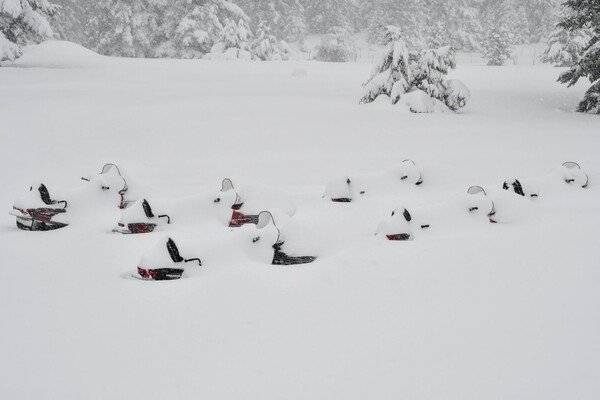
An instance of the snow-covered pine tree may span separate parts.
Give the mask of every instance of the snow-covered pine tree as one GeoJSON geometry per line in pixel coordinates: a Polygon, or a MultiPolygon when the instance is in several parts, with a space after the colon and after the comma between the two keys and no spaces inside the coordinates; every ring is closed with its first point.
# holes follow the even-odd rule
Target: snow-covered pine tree
{"type": "Polygon", "coordinates": [[[529,43],[538,43],[541,41],[546,39],[554,30],[557,20],[558,5],[563,0],[531,0],[525,4],[527,8],[527,19],[529,26],[529,43]]]}
{"type": "Polygon", "coordinates": [[[250,46],[250,51],[254,57],[264,61],[271,60],[273,56],[273,54],[278,52],[278,45],[277,40],[273,34],[269,24],[265,21],[260,22],[255,31],[254,39],[250,46]]]}
{"type": "Polygon", "coordinates": [[[349,42],[350,41],[348,31],[342,27],[335,26],[329,29],[329,33],[324,36],[321,43],[317,48],[317,51],[315,55],[315,60],[330,62],[346,62],[350,60],[353,52],[349,42]]]}
{"type": "Polygon", "coordinates": [[[502,22],[499,26],[505,25],[511,37],[511,44],[522,44],[529,43],[529,38],[531,35],[529,31],[529,24],[527,18],[527,11],[526,4],[528,3],[521,0],[504,0],[498,5],[499,12],[497,17],[502,22]]]}
{"type": "Polygon", "coordinates": [[[332,30],[340,31],[341,28],[349,34],[353,31],[351,21],[356,10],[354,3],[350,0],[306,0],[306,13],[310,31],[311,33],[328,34],[332,34],[332,30]]]}
{"type": "Polygon", "coordinates": [[[305,15],[305,10],[302,4],[299,0],[287,0],[288,7],[284,22],[283,37],[287,40],[292,42],[302,40],[307,32],[307,27],[305,15]]]}
{"type": "Polygon", "coordinates": [[[385,45],[386,38],[387,27],[391,25],[401,27],[403,32],[403,39],[412,47],[423,47],[425,35],[424,29],[428,7],[427,9],[427,3],[419,0],[373,0],[373,6],[370,20],[367,29],[369,41],[374,44],[385,45]]]}
{"type": "Polygon", "coordinates": [[[155,36],[160,24],[155,6],[162,4],[160,0],[109,0],[100,5],[98,27],[100,34],[95,50],[101,54],[130,57],[154,57],[154,52],[157,45],[155,36]]]}
{"type": "Polygon", "coordinates": [[[588,44],[591,36],[590,32],[586,30],[581,30],[571,31],[558,27],[552,33],[548,39],[547,46],[540,58],[541,62],[554,64],[558,67],[569,67],[578,61],[583,48],[588,44]]]}
{"type": "Polygon", "coordinates": [[[238,60],[250,61],[252,56],[249,50],[249,40],[251,36],[251,33],[244,19],[240,19],[237,23],[231,19],[226,19],[224,27],[219,38],[219,41],[212,46],[211,52],[205,55],[205,58],[210,59],[217,59],[238,60]]]}
{"type": "Polygon", "coordinates": [[[569,87],[577,83],[580,78],[588,78],[592,85],[585,94],[583,99],[577,107],[577,112],[586,112],[600,114],[600,0],[568,0],[563,5],[565,8],[565,15],[559,23],[559,27],[571,31],[575,31],[583,29],[590,29],[592,35],[588,44],[580,52],[578,61],[566,72],[562,73],[559,78],[559,82],[568,84],[569,87]]]}
{"type": "Polygon", "coordinates": [[[484,36],[482,42],[482,56],[487,61],[487,65],[494,66],[500,66],[505,64],[506,60],[510,58],[512,53],[513,35],[511,28],[517,26],[511,23],[511,16],[514,9],[511,2],[501,2],[499,3],[490,3],[484,10],[484,19],[483,28],[484,36]]]}
{"type": "Polygon", "coordinates": [[[478,35],[481,30],[481,26],[478,20],[479,14],[474,0],[429,0],[428,6],[427,25],[427,44],[431,47],[451,46],[455,49],[459,50],[472,51],[479,47],[478,35]]]}
{"type": "Polygon", "coordinates": [[[509,59],[512,53],[511,44],[512,36],[505,25],[497,25],[491,28],[482,44],[482,55],[485,60],[487,60],[487,65],[492,66],[503,66],[508,58],[509,59]]]}
{"type": "MultiPolygon", "coordinates": [[[[188,58],[197,58],[201,57],[212,49],[213,45],[219,41],[225,27],[225,21],[229,20],[238,27],[235,21],[243,20],[245,25],[250,19],[243,10],[233,2],[226,0],[187,0],[187,4],[186,11],[179,22],[173,36],[173,47],[177,49],[179,57],[188,58]]],[[[229,31],[234,27],[230,26],[229,31]]]]}
{"type": "Polygon", "coordinates": [[[47,18],[52,15],[57,11],[57,7],[53,4],[46,0],[0,0],[0,61],[13,60],[21,56],[22,53],[21,48],[30,41],[43,39],[52,36],[53,32],[47,18]]]}
{"type": "MultiPolygon", "coordinates": [[[[402,36],[402,29],[388,25],[385,36],[387,46],[381,61],[375,68],[369,80],[364,84],[365,93],[359,103],[368,103],[372,102],[381,95],[387,95],[391,100],[392,104],[397,104],[402,98],[417,93],[420,97],[427,96],[432,99],[430,111],[436,108],[435,101],[443,102],[449,109],[456,111],[465,106],[470,94],[467,88],[459,81],[454,80],[450,81],[445,80],[449,70],[455,68],[454,50],[448,46],[436,49],[421,51],[411,51],[402,36]]],[[[412,112],[422,112],[415,110],[411,107],[412,112]]]]}
{"type": "Polygon", "coordinates": [[[54,4],[60,7],[60,12],[55,13],[50,19],[50,23],[54,33],[54,37],[64,40],[71,41],[76,43],[83,44],[84,39],[85,25],[87,18],[84,7],[85,5],[83,1],[71,0],[53,0],[54,4]]]}
{"type": "Polygon", "coordinates": [[[284,0],[237,0],[237,4],[243,9],[250,19],[249,22],[255,31],[261,22],[268,22],[271,29],[271,33],[277,37],[283,37],[284,21],[288,6],[284,0]]]}

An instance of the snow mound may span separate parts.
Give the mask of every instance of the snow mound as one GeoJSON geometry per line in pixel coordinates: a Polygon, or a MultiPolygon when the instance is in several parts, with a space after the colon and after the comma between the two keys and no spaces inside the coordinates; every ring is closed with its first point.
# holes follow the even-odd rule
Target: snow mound
{"type": "Polygon", "coordinates": [[[399,103],[409,108],[412,113],[423,113],[444,112],[448,109],[442,102],[429,96],[428,94],[421,90],[418,89],[411,92],[405,94],[401,96],[399,103]]]}
{"type": "Polygon", "coordinates": [[[67,41],[49,40],[36,45],[27,46],[23,51],[23,56],[11,63],[7,63],[7,65],[26,68],[54,68],[63,69],[89,67],[97,66],[105,57],[101,56],[96,53],[77,44],[67,41]]]}

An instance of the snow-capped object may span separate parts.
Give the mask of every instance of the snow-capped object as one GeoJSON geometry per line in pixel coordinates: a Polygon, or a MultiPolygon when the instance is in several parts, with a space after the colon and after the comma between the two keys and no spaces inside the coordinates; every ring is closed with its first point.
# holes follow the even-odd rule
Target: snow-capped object
{"type": "Polygon", "coordinates": [[[45,184],[41,183],[31,186],[27,195],[15,201],[13,208],[9,213],[16,217],[16,224],[19,229],[31,231],[45,231],[58,229],[68,225],[68,221],[65,216],[68,204],[66,200],[58,200],[52,197],[48,189],[45,184]]]}
{"type": "Polygon", "coordinates": [[[420,170],[412,160],[406,159],[397,167],[388,171],[378,173],[341,177],[328,182],[323,197],[335,202],[352,202],[363,196],[367,196],[393,193],[396,189],[408,186],[418,186],[423,183],[423,179],[420,170]]]}
{"type": "Polygon", "coordinates": [[[104,191],[118,194],[118,205],[122,210],[137,200],[132,195],[129,186],[128,181],[120,168],[116,164],[108,163],[103,166],[99,174],[90,178],[82,177],[82,180],[88,181],[92,187],[96,187],[104,191]]]}
{"type": "Polygon", "coordinates": [[[156,245],[142,256],[137,268],[137,273],[134,277],[147,280],[173,280],[180,279],[185,269],[185,264],[192,262],[197,262],[201,267],[202,263],[201,258],[185,258],[181,256],[179,249],[175,242],[172,238],[160,240],[156,245]]]}
{"type": "Polygon", "coordinates": [[[259,214],[259,219],[257,225],[259,236],[253,239],[256,242],[261,241],[266,241],[271,244],[274,251],[272,262],[273,265],[294,265],[311,263],[317,259],[313,256],[291,256],[285,253],[282,248],[285,242],[279,229],[276,225],[272,214],[268,211],[264,211],[259,214]]]}
{"type": "Polygon", "coordinates": [[[226,202],[232,208],[232,213],[229,225],[231,227],[238,227],[248,223],[258,224],[258,214],[264,210],[269,210],[275,212],[281,212],[291,217],[296,211],[296,205],[289,196],[277,189],[263,185],[255,184],[251,184],[243,185],[239,188],[235,187],[230,178],[225,178],[222,182],[221,194],[214,201],[215,203],[226,202]],[[228,195],[228,199],[222,195],[228,195]]]}
{"type": "Polygon", "coordinates": [[[153,232],[158,225],[164,225],[172,223],[169,215],[163,212],[162,213],[158,213],[154,210],[147,199],[142,199],[137,201],[129,207],[124,210],[121,218],[118,223],[118,227],[112,231],[127,234],[133,234],[153,232]]]}
{"type": "Polygon", "coordinates": [[[461,81],[456,79],[446,80],[446,101],[451,109],[458,109],[466,106],[466,102],[471,98],[471,93],[467,86],[461,81]]]}
{"type": "Polygon", "coordinates": [[[441,101],[431,97],[428,94],[421,90],[417,89],[399,96],[399,100],[398,103],[404,105],[413,113],[423,113],[444,112],[448,110],[441,101]]]}
{"type": "Polygon", "coordinates": [[[22,56],[16,60],[10,65],[25,68],[41,68],[64,69],[83,68],[81,69],[96,68],[109,64],[113,60],[102,56],[78,44],[72,42],[56,40],[48,40],[36,45],[32,44],[24,48],[22,56]]]}
{"type": "Polygon", "coordinates": [[[587,188],[589,183],[589,179],[586,173],[582,171],[580,165],[574,162],[566,162],[561,166],[549,174],[539,177],[524,179],[518,179],[514,178],[505,180],[502,186],[503,190],[509,190],[521,196],[533,198],[537,198],[542,194],[556,192],[564,190],[567,186],[565,184],[573,186],[577,186],[583,188],[587,188]]]}
{"type": "Polygon", "coordinates": [[[397,207],[391,214],[390,218],[381,222],[376,231],[376,235],[395,241],[403,241],[413,239],[422,232],[430,230],[450,234],[459,226],[472,225],[479,228],[489,223],[496,223],[495,217],[496,211],[495,204],[487,195],[486,191],[481,186],[473,186],[468,189],[466,194],[455,196],[441,203],[418,207],[409,209],[403,206],[397,207]]]}

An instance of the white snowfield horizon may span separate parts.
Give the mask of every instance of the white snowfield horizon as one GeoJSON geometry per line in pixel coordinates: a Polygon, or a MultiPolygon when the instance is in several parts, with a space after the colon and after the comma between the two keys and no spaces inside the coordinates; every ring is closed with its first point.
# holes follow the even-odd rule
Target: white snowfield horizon
{"type": "Polygon", "coordinates": [[[573,112],[589,83],[583,81],[572,89],[555,82],[562,69],[543,65],[491,67],[460,61],[448,78],[461,80],[473,94],[466,107],[457,113],[414,114],[386,102],[358,105],[371,65],[366,63],[274,62],[126,59],[103,57],[70,43],[53,41],[25,49],[23,57],[0,67],[0,202],[7,212],[0,214],[0,397],[8,399],[147,399],[451,399],[596,400],[600,394],[600,263],[598,256],[600,187],[600,118],[573,112]],[[168,234],[167,230],[138,236],[111,233],[121,214],[118,209],[93,211],[78,223],[53,232],[20,232],[8,210],[37,181],[63,192],[87,184],[79,178],[96,174],[106,161],[122,165],[149,198],[187,197],[219,190],[224,177],[276,187],[290,195],[297,206],[285,243],[299,253],[319,256],[313,264],[283,267],[246,257],[235,248],[212,246],[210,234],[190,228],[191,247],[214,255],[201,267],[187,266],[184,280],[165,282],[144,282],[128,278],[145,252],[168,234]],[[548,176],[567,160],[579,163],[591,180],[587,189],[567,185],[541,193],[537,199],[525,199],[519,217],[509,223],[472,224],[455,217],[454,200],[474,184],[498,192],[504,180],[548,176]],[[338,177],[375,173],[395,169],[405,158],[416,161],[425,182],[415,189],[375,195],[349,204],[336,204],[322,198],[327,182],[338,177]],[[420,222],[419,210],[435,209],[431,227],[408,242],[393,242],[374,236],[379,224],[400,206],[407,207],[420,222]]]}

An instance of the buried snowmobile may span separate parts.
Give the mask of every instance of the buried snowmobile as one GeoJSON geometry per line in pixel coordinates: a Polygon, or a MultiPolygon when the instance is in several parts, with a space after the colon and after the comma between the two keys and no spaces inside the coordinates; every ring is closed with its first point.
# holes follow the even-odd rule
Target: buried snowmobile
{"type": "Polygon", "coordinates": [[[559,188],[565,185],[560,185],[561,181],[569,185],[578,186],[582,188],[587,188],[589,184],[589,178],[581,169],[580,165],[574,162],[565,162],[561,166],[551,173],[545,176],[527,179],[510,179],[503,182],[502,189],[513,192],[524,197],[536,198],[540,196],[541,192],[559,188]]]}
{"type": "Polygon", "coordinates": [[[67,211],[68,204],[66,200],[58,200],[52,199],[46,186],[43,183],[38,186],[36,191],[32,186],[28,195],[25,197],[16,201],[10,214],[16,216],[16,224],[19,229],[30,231],[47,231],[62,228],[68,225],[64,217],[67,211]]]}
{"type": "Polygon", "coordinates": [[[494,217],[496,213],[495,204],[487,195],[484,189],[479,186],[473,186],[468,189],[466,197],[458,196],[449,201],[433,206],[417,208],[414,212],[414,216],[407,208],[401,207],[391,212],[391,218],[380,223],[376,235],[383,234],[389,241],[405,241],[413,239],[417,232],[421,230],[426,230],[434,226],[440,225],[453,226],[459,224],[473,223],[478,224],[487,220],[491,223],[496,223],[494,217]]]}
{"type": "Polygon", "coordinates": [[[219,237],[209,239],[203,243],[192,240],[184,242],[184,248],[193,249],[201,249],[200,257],[186,259],[180,255],[179,250],[172,238],[161,240],[158,244],[145,253],[138,264],[137,273],[132,276],[136,278],[146,280],[172,280],[181,278],[184,272],[186,263],[197,261],[199,265],[204,265],[203,260],[208,260],[209,264],[218,258],[225,259],[233,254],[262,262],[269,262],[273,265],[294,265],[312,263],[317,258],[310,256],[296,256],[287,254],[283,249],[284,245],[279,228],[275,224],[273,216],[270,212],[261,212],[258,216],[258,222],[255,226],[250,224],[235,230],[229,230],[219,237]]]}
{"type": "Polygon", "coordinates": [[[339,203],[349,203],[354,201],[363,195],[378,194],[387,194],[401,182],[418,186],[424,182],[420,171],[412,160],[406,159],[398,167],[392,170],[380,173],[367,174],[340,178],[333,180],[328,183],[323,197],[339,203]]]}
{"type": "Polygon", "coordinates": [[[117,165],[110,163],[103,166],[98,176],[91,178],[82,177],[81,179],[88,182],[98,182],[103,191],[111,191],[115,192],[121,197],[118,205],[120,209],[125,209],[136,201],[128,196],[129,187],[126,179],[117,165]]]}
{"type": "Polygon", "coordinates": [[[131,275],[135,278],[145,280],[155,280],[159,281],[166,280],[173,280],[180,279],[184,271],[184,265],[189,262],[198,262],[198,265],[202,266],[202,261],[198,258],[193,258],[185,259],[180,255],[179,250],[173,239],[169,238],[165,243],[161,242],[153,249],[142,257],[137,268],[137,275],[131,275]]]}
{"type": "MultiPolygon", "coordinates": [[[[285,243],[281,236],[281,232],[276,225],[272,213],[267,211],[263,211],[258,216],[257,228],[259,232],[262,230],[275,230],[276,234],[275,242],[272,246],[274,253],[272,261],[272,265],[294,265],[311,263],[317,259],[313,256],[291,256],[284,252],[282,248],[285,243]]],[[[261,239],[260,235],[253,239],[253,242],[257,242],[261,239]]]]}
{"type": "Polygon", "coordinates": [[[171,224],[171,219],[169,215],[165,214],[155,215],[147,199],[143,199],[140,201],[136,202],[125,210],[123,212],[121,219],[118,223],[118,227],[112,230],[115,232],[126,234],[136,234],[153,232],[159,223],[165,220],[167,224],[171,224]]]}
{"type": "Polygon", "coordinates": [[[280,211],[291,217],[295,212],[296,207],[288,196],[278,190],[261,185],[257,185],[247,186],[239,190],[235,188],[231,179],[226,178],[222,181],[221,194],[213,201],[216,203],[226,201],[230,202],[232,211],[231,217],[229,223],[229,227],[240,227],[246,224],[252,224],[256,225],[258,222],[258,215],[261,210],[267,209],[280,211]]]}
{"type": "MultiPolygon", "coordinates": [[[[222,183],[221,193],[231,192],[235,194],[235,199],[231,207],[232,211],[232,215],[229,223],[229,227],[239,227],[243,225],[248,223],[257,225],[258,221],[258,215],[247,215],[239,211],[244,204],[244,202],[237,191],[235,189],[233,183],[230,178],[225,178],[222,183]]],[[[218,197],[213,202],[218,203],[222,201],[222,197],[218,197]]]]}

